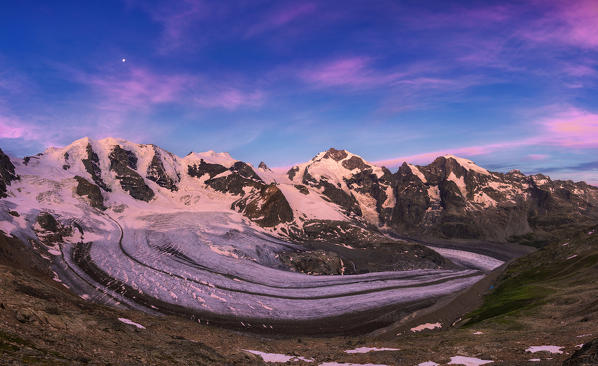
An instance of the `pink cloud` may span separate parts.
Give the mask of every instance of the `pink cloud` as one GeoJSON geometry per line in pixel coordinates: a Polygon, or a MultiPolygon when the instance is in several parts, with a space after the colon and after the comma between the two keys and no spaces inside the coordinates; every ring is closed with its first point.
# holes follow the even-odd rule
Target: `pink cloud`
{"type": "Polygon", "coordinates": [[[547,159],[550,156],[546,154],[528,154],[527,157],[527,159],[534,161],[539,161],[547,159]]]}
{"type": "Polygon", "coordinates": [[[314,3],[293,3],[293,6],[284,8],[270,13],[260,22],[249,27],[245,35],[247,37],[252,37],[257,35],[280,27],[288,24],[300,18],[312,13],[317,9],[314,3]]]}
{"type": "Polygon", "coordinates": [[[576,65],[569,65],[564,68],[564,71],[568,74],[572,76],[580,77],[589,76],[593,76],[598,75],[598,72],[592,67],[586,65],[580,64],[576,65]]]}
{"type": "Polygon", "coordinates": [[[419,164],[425,164],[431,162],[437,157],[451,154],[459,156],[468,157],[479,156],[489,154],[493,152],[518,147],[532,145],[536,140],[532,138],[516,141],[502,142],[490,144],[469,146],[457,148],[437,150],[435,151],[411,155],[402,156],[394,158],[376,161],[375,164],[378,165],[390,167],[395,167],[400,165],[404,162],[419,164]]]}
{"type": "Polygon", "coordinates": [[[547,143],[567,147],[589,147],[598,148],[598,114],[591,113],[574,108],[571,108],[558,114],[551,118],[546,119],[540,122],[545,131],[545,138],[547,143]]]}
{"type": "MultiPolygon", "coordinates": [[[[512,149],[530,147],[554,146],[564,148],[598,149],[598,115],[574,108],[570,108],[553,114],[551,117],[540,120],[534,123],[538,128],[538,133],[534,136],[515,140],[445,149],[376,161],[374,164],[394,167],[406,162],[421,164],[428,163],[436,157],[451,154],[467,157],[481,156],[512,149]]],[[[527,157],[533,160],[544,160],[547,156],[540,154],[531,154],[527,157]]]]}
{"type": "Polygon", "coordinates": [[[176,101],[185,88],[189,85],[193,78],[186,75],[166,75],[154,73],[146,69],[140,68],[132,68],[124,74],[103,75],[101,74],[80,74],[79,80],[91,87],[108,100],[110,104],[124,105],[132,107],[145,108],[155,104],[171,102],[176,101]]]}
{"type": "Polygon", "coordinates": [[[379,70],[372,66],[373,58],[362,56],[354,56],[332,60],[309,66],[303,66],[299,72],[294,71],[302,81],[312,86],[321,88],[338,87],[344,87],[350,90],[360,90],[378,87],[400,87],[396,89],[411,95],[418,91],[434,89],[441,89],[460,90],[480,83],[481,79],[475,76],[468,76],[451,79],[435,77],[433,76],[443,70],[442,66],[426,63],[419,63],[405,67],[401,71],[397,68],[386,70],[379,70]]]}
{"type": "MultiPolygon", "coordinates": [[[[572,2],[566,2],[554,1],[549,9],[541,19],[530,24],[529,27],[520,31],[519,35],[529,40],[536,42],[557,42],[585,48],[594,48],[598,47],[598,3],[594,0],[580,0],[572,2]]],[[[549,6],[550,2],[544,2],[542,1],[537,3],[541,7],[549,6]]]]}
{"type": "Polygon", "coordinates": [[[434,79],[428,79],[424,78],[411,80],[400,80],[400,78],[406,76],[408,72],[400,73],[391,71],[387,72],[382,72],[372,69],[370,66],[372,60],[368,57],[356,56],[333,60],[309,67],[304,67],[303,71],[299,71],[299,77],[305,82],[320,87],[335,87],[342,86],[361,89],[378,86],[386,84],[389,85],[394,82],[399,83],[409,83],[418,84],[429,83],[434,79]]]}
{"type": "Polygon", "coordinates": [[[15,118],[0,115],[0,138],[10,139],[23,138],[27,139],[31,138],[32,134],[31,130],[21,121],[15,118]]]}

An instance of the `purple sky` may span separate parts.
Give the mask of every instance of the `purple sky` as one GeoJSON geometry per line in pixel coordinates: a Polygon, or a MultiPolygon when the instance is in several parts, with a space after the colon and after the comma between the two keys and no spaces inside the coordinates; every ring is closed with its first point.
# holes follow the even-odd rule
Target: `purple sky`
{"type": "Polygon", "coordinates": [[[272,166],[287,166],[305,160],[330,147],[343,148],[392,168],[404,160],[425,164],[437,156],[450,153],[471,159],[490,169],[502,171],[517,168],[527,173],[544,172],[552,176],[598,183],[598,1],[403,1],[166,1],[19,1],[1,6],[0,21],[0,147],[17,157],[36,153],[51,145],[64,145],[81,137],[120,137],[142,143],[154,143],[177,154],[206,150],[229,151],[235,158],[255,163],[263,160],[272,166]]]}

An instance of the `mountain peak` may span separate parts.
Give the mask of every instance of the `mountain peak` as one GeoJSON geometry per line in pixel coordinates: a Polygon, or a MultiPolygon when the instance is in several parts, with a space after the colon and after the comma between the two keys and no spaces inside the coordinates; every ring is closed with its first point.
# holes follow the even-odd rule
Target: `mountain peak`
{"type": "Polygon", "coordinates": [[[445,155],[441,158],[448,159],[452,159],[454,160],[460,165],[464,168],[468,170],[473,171],[480,174],[486,175],[490,175],[490,173],[485,169],[475,164],[473,161],[450,154],[445,155]]]}
{"type": "Polygon", "coordinates": [[[271,170],[267,165],[265,162],[261,161],[258,166],[259,169],[266,170],[270,171],[271,170]]]}
{"type": "Polygon", "coordinates": [[[216,152],[213,150],[209,150],[204,152],[193,152],[184,157],[183,159],[189,161],[196,161],[203,160],[208,163],[219,164],[228,167],[232,166],[237,160],[232,157],[228,152],[216,152]]]}
{"type": "Polygon", "coordinates": [[[325,153],[323,157],[324,158],[330,158],[336,161],[340,161],[346,158],[349,154],[346,150],[340,150],[333,148],[329,148],[325,153]]]}

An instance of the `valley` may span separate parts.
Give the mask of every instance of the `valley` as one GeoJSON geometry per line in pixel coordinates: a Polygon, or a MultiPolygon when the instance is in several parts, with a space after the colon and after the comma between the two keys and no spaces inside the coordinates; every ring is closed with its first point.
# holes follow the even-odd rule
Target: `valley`
{"type": "MultiPolygon", "coordinates": [[[[257,169],[222,152],[191,153],[182,159],[153,145],[141,145],[114,138],[95,141],[85,137],[64,148],[50,148],[46,152],[19,160],[2,154],[2,196],[0,203],[0,226],[10,286],[5,306],[18,313],[6,325],[30,324],[28,338],[45,325],[57,330],[45,308],[56,302],[94,323],[100,313],[127,320],[117,328],[144,341],[148,324],[161,324],[187,341],[193,332],[209,333],[205,364],[219,364],[218,357],[260,363],[261,354],[244,350],[262,350],[265,340],[283,356],[299,336],[311,345],[296,356],[324,361],[335,353],[334,360],[346,358],[340,348],[353,337],[361,342],[389,347],[399,341],[411,344],[410,350],[424,349],[441,334],[453,333],[467,344],[471,329],[482,323],[480,334],[506,334],[526,321],[505,319],[506,328],[497,320],[515,311],[542,308],[531,305],[551,298],[545,287],[526,283],[537,277],[525,275],[513,290],[513,268],[582,230],[589,230],[598,215],[598,189],[582,182],[554,181],[540,175],[527,177],[518,172],[492,173],[467,160],[452,156],[440,157],[427,167],[403,164],[395,174],[344,150],[331,149],[287,171],[272,169],[262,162],[257,169]],[[234,356],[214,346],[219,338],[240,335],[247,348],[236,345],[234,356]],[[33,288],[32,283],[45,290],[28,290],[34,301],[13,292],[33,288]],[[18,315],[22,306],[32,311],[18,315]],[[169,329],[165,319],[178,325],[169,329]],[[56,291],[62,294],[35,296],[56,291]]],[[[394,351],[380,351],[374,359],[393,365],[394,351]]],[[[567,258],[594,258],[575,244],[567,258]]],[[[6,346],[17,358],[21,349],[9,336],[6,346]]],[[[508,362],[509,354],[491,354],[492,360],[508,362]]],[[[48,345],[32,347],[49,358],[48,345]]],[[[593,333],[585,323],[574,331],[593,333]]],[[[351,360],[374,356],[355,352],[351,360]]],[[[419,352],[400,355],[414,361],[419,352]]],[[[48,334],[41,338],[56,343],[55,335],[48,334]]],[[[61,354],[54,361],[74,359],[61,354]]],[[[62,309],[55,316],[64,322],[62,309]]]]}

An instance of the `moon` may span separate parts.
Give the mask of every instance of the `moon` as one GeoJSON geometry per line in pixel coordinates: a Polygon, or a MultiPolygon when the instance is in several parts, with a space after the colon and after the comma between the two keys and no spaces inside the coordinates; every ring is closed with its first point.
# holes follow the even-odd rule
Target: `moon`
{"type": "Polygon", "coordinates": [[[122,58],[121,60],[124,64],[126,62],[126,58],[122,58]]]}

